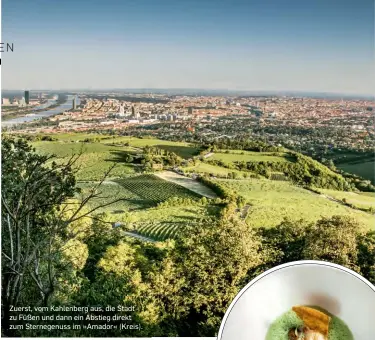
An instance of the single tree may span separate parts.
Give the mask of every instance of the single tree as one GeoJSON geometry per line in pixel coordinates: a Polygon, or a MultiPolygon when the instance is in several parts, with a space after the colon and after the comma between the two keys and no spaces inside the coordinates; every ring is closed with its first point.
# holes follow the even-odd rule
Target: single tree
{"type": "Polygon", "coordinates": [[[346,216],[334,216],[330,218],[322,218],[315,224],[310,227],[306,233],[304,250],[303,251],[303,256],[305,259],[316,260],[321,260],[331,262],[345,266],[354,270],[359,271],[359,268],[357,264],[358,253],[357,246],[357,238],[360,231],[360,227],[356,221],[346,216]]]}

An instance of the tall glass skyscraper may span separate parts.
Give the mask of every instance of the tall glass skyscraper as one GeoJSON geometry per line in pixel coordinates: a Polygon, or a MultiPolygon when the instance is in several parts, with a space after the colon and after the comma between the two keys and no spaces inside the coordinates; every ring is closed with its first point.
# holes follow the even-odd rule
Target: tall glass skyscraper
{"type": "Polygon", "coordinates": [[[25,103],[28,105],[30,101],[30,95],[29,91],[25,91],[24,95],[25,99],[25,103]]]}

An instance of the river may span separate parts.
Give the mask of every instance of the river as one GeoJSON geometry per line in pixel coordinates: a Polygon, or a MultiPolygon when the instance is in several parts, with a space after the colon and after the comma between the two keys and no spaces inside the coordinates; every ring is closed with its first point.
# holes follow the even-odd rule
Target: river
{"type": "MultiPolygon", "coordinates": [[[[72,109],[72,101],[75,96],[73,95],[68,95],[68,98],[66,102],[55,108],[37,113],[33,115],[24,116],[1,122],[2,127],[6,127],[33,121],[39,119],[56,115],[68,110],[72,109]]],[[[77,99],[77,106],[80,103],[78,97],[77,99]]]]}

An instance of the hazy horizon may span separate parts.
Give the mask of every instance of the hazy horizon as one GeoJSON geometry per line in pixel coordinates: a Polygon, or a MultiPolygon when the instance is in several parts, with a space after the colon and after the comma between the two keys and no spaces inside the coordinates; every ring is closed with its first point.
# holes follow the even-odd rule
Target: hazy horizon
{"type": "Polygon", "coordinates": [[[192,0],[180,2],[170,0],[108,1],[69,0],[51,5],[47,0],[25,1],[2,0],[3,25],[2,29],[3,43],[14,42],[14,52],[3,53],[2,86],[8,90],[30,89],[35,91],[48,89],[61,91],[75,89],[97,90],[114,89],[180,89],[257,92],[295,92],[371,96],[375,87],[374,66],[374,2],[369,0],[360,1],[338,0],[306,2],[291,0],[245,1],[241,0],[227,1],[192,0]]]}
{"type": "Polygon", "coordinates": [[[337,98],[343,97],[348,98],[353,98],[375,100],[375,94],[363,94],[331,92],[302,91],[298,90],[294,91],[290,90],[270,91],[255,90],[253,91],[228,89],[192,88],[75,88],[55,89],[7,89],[3,88],[1,91],[2,95],[8,92],[12,93],[16,92],[22,95],[27,90],[31,93],[50,92],[54,92],[58,93],[63,92],[69,92],[73,93],[82,92],[120,92],[128,94],[168,94],[167,92],[172,95],[196,95],[200,94],[207,95],[211,94],[214,95],[226,95],[224,94],[235,96],[244,95],[263,96],[290,96],[297,95],[309,97],[330,98],[330,97],[337,98]]]}

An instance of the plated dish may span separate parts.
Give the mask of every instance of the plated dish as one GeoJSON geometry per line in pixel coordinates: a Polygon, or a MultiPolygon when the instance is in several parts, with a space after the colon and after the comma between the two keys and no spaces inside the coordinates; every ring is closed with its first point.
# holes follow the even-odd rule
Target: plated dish
{"type": "Polygon", "coordinates": [[[267,333],[266,340],[355,340],[348,326],[339,318],[318,307],[300,306],[293,306],[290,310],[283,314],[272,323],[267,333]]]}

